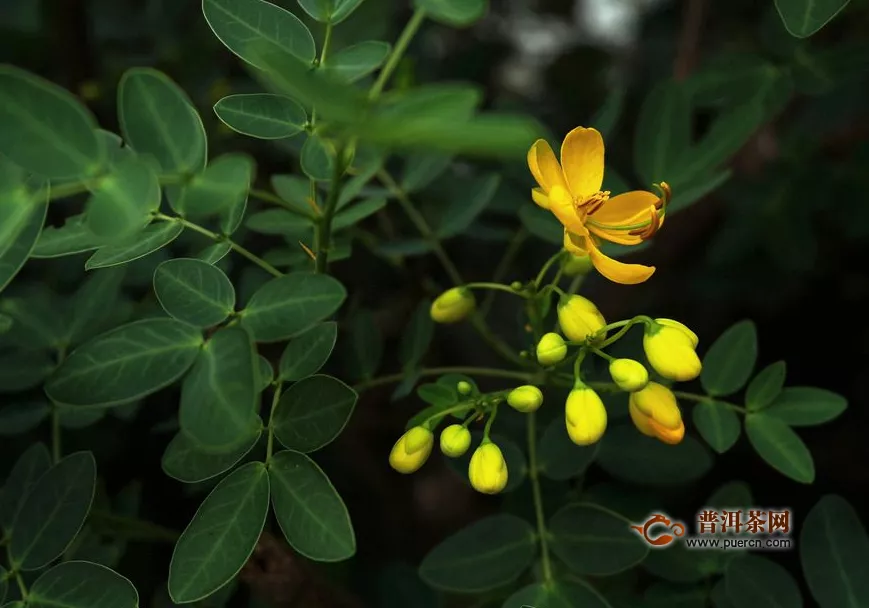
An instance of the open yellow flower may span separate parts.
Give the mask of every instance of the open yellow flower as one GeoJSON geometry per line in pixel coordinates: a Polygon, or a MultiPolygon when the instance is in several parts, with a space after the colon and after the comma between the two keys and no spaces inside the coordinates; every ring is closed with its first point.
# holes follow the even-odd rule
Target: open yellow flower
{"type": "Polygon", "coordinates": [[[646,281],[656,268],[637,264],[625,264],[608,257],[600,251],[599,246],[603,240],[623,245],[637,245],[652,236],[662,225],[670,193],[667,183],[660,183],[661,196],[645,191],[632,191],[610,198],[610,191],[601,191],[604,172],[604,144],[600,133],[592,128],[577,127],[567,134],[562,144],[560,164],[549,144],[542,139],[535,142],[528,152],[528,165],[539,187],[532,190],[532,197],[537,205],[552,212],[565,228],[564,248],[576,255],[588,255],[596,269],[609,280],[623,284],[636,284],[646,281]]]}

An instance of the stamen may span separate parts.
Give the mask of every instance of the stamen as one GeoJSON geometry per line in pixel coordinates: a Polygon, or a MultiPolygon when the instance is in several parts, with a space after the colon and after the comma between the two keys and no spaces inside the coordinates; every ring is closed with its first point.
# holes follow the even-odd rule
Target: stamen
{"type": "Polygon", "coordinates": [[[666,207],[669,203],[671,199],[672,195],[671,188],[667,183],[662,181],[658,184],[653,184],[654,187],[659,190],[661,194],[658,201],[656,202],[655,207],[659,210],[666,207]]]}
{"type": "Polygon", "coordinates": [[[644,241],[649,239],[658,231],[661,223],[657,205],[652,205],[650,208],[650,220],[648,224],[644,229],[640,229],[629,232],[630,235],[634,236],[638,236],[644,241]]]}
{"type": "Polygon", "coordinates": [[[576,206],[579,209],[584,209],[587,215],[592,215],[606,203],[611,193],[610,191],[598,191],[598,192],[590,196],[576,206]]]}

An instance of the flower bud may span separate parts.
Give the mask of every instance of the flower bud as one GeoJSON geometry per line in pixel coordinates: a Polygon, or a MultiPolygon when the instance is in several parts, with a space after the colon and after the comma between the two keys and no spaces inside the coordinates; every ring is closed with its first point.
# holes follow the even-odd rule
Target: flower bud
{"type": "Polygon", "coordinates": [[[454,287],[442,293],[432,304],[430,312],[431,317],[435,322],[447,324],[460,322],[470,315],[473,311],[475,307],[475,299],[471,290],[463,287],[454,287]]]}
{"type": "Polygon", "coordinates": [[[566,357],[567,351],[567,346],[561,335],[551,332],[543,335],[537,346],[536,351],[537,360],[541,365],[548,366],[554,365],[560,362],[566,357]]]}
{"type": "Polygon", "coordinates": [[[508,480],[508,472],[506,462],[500,449],[497,445],[489,441],[485,441],[474,452],[470,461],[468,473],[472,487],[479,492],[486,494],[496,494],[500,492],[506,487],[508,480]]]}
{"type": "Polygon", "coordinates": [[[589,300],[581,296],[573,295],[562,298],[557,307],[557,315],[562,332],[572,341],[583,341],[601,329],[606,325],[606,321],[595,305],[589,300]]]}
{"type": "Polygon", "coordinates": [[[452,424],[443,429],[440,436],[440,446],[441,450],[446,456],[454,458],[460,457],[469,449],[471,442],[471,434],[469,430],[460,424],[452,424]]]}
{"type": "Polygon", "coordinates": [[[614,383],[622,390],[632,392],[643,389],[648,383],[649,379],[648,372],[644,366],[639,362],[635,360],[624,358],[612,360],[609,366],[609,371],[614,383]]]}
{"type": "Polygon", "coordinates": [[[699,339],[695,332],[680,322],[674,320],[663,318],[658,318],[654,320],[660,324],[668,327],[680,330],[688,337],[692,344],[692,347],[696,349],[699,343],[699,339]]]}
{"type": "Polygon", "coordinates": [[[574,443],[582,446],[594,444],[603,436],[607,426],[607,414],[605,406],[596,392],[590,388],[585,386],[571,390],[568,396],[565,409],[565,418],[568,434],[574,443]]]}
{"type": "Polygon", "coordinates": [[[523,289],[523,285],[520,281],[515,281],[510,284],[510,288],[514,291],[518,292],[522,290],[523,289]]]}
{"type": "Polygon", "coordinates": [[[669,388],[651,381],[644,389],[633,393],[629,396],[629,412],[635,425],[643,434],[657,438],[665,443],[674,444],[679,443],[684,436],[685,428],[675,396],[669,388]]]}
{"type": "Polygon", "coordinates": [[[402,435],[392,448],[389,459],[390,464],[397,472],[408,474],[417,470],[427,461],[433,446],[433,436],[431,431],[421,426],[417,426],[410,429],[402,435]]]}
{"type": "Polygon", "coordinates": [[[694,349],[694,343],[691,335],[678,328],[664,324],[660,324],[646,329],[643,339],[643,345],[646,356],[651,366],[657,373],[666,378],[677,381],[688,381],[696,378],[700,375],[702,368],[701,362],[694,349]]]}
{"type": "Polygon", "coordinates": [[[473,386],[469,382],[465,381],[459,381],[456,388],[458,393],[465,396],[471,394],[473,390],[473,386]]]}
{"type": "Polygon", "coordinates": [[[585,255],[580,256],[572,254],[569,254],[564,257],[562,264],[563,273],[567,276],[587,275],[593,270],[594,266],[589,256],[585,255]]]}
{"type": "Polygon", "coordinates": [[[543,395],[538,387],[530,385],[524,385],[514,389],[508,394],[507,399],[508,404],[519,412],[528,413],[535,411],[543,404],[543,395]]]}

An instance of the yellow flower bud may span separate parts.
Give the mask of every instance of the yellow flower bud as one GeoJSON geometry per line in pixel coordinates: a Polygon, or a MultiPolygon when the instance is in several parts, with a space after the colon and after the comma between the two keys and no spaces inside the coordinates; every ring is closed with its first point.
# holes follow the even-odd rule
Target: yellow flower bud
{"type": "Polygon", "coordinates": [[[693,341],[690,335],[678,328],[662,324],[652,328],[647,328],[643,338],[643,347],[650,365],[663,377],[677,381],[688,381],[696,378],[700,375],[702,368],[701,362],[694,349],[693,341]]]}
{"type": "Polygon", "coordinates": [[[565,410],[565,418],[568,434],[574,443],[582,446],[596,443],[603,435],[607,426],[607,414],[605,406],[596,392],[588,387],[574,388],[568,395],[565,410]]]}
{"type": "Polygon", "coordinates": [[[587,275],[592,271],[594,267],[589,256],[587,255],[580,256],[572,254],[568,254],[565,258],[562,264],[563,273],[567,276],[587,275]]]}
{"type": "MultiPolygon", "coordinates": [[[[606,321],[595,305],[589,300],[581,296],[573,295],[561,299],[557,307],[557,315],[562,332],[572,341],[582,341],[594,334],[606,325],[606,321]]],[[[599,338],[604,336],[600,334],[599,338]]]]}
{"type": "Polygon", "coordinates": [[[630,395],[629,400],[629,412],[634,423],[640,431],[647,435],[656,437],[667,443],[678,443],[684,436],[684,425],[675,395],[669,388],[651,381],[645,388],[630,395]]]}
{"type": "Polygon", "coordinates": [[[389,461],[392,468],[401,473],[408,474],[417,470],[427,461],[433,446],[433,436],[431,431],[421,426],[416,426],[404,433],[395,444],[390,454],[389,461]]]}
{"type": "Polygon", "coordinates": [[[656,438],[665,443],[673,445],[678,444],[684,437],[685,431],[684,422],[680,420],[679,425],[674,429],[669,429],[660,425],[653,419],[642,412],[633,401],[629,401],[629,412],[632,420],[639,431],[645,435],[656,438]]]}
{"type": "Polygon", "coordinates": [[[462,395],[468,395],[472,393],[473,388],[471,384],[465,381],[461,381],[457,383],[457,392],[462,395]]]}
{"type": "Polygon", "coordinates": [[[471,442],[471,434],[469,430],[460,424],[452,424],[443,429],[440,436],[440,446],[441,450],[446,456],[456,458],[461,456],[469,449],[471,442]]]}
{"type": "Polygon", "coordinates": [[[567,346],[563,338],[557,333],[551,332],[542,336],[536,348],[536,354],[538,362],[542,365],[549,366],[554,365],[560,362],[566,357],[567,351],[567,346]]]}
{"type": "Polygon", "coordinates": [[[639,362],[635,360],[624,358],[612,360],[609,366],[609,372],[614,382],[621,390],[633,392],[643,389],[648,383],[649,379],[648,372],[644,366],[639,362]]]}
{"type": "Polygon", "coordinates": [[[469,466],[469,479],[473,488],[482,493],[489,494],[496,494],[502,491],[506,486],[508,479],[508,472],[506,462],[500,449],[497,445],[491,442],[484,442],[473,453],[469,466]]]}
{"type": "Polygon", "coordinates": [[[692,344],[692,347],[696,349],[699,343],[699,339],[695,332],[680,322],[671,319],[663,318],[658,318],[654,320],[660,324],[665,326],[680,330],[688,337],[692,344]]]}
{"type": "Polygon", "coordinates": [[[507,399],[508,404],[519,412],[528,413],[535,411],[543,404],[543,394],[537,387],[530,385],[524,385],[514,389],[508,394],[507,399]]]}
{"type": "Polygon", "coordinates": [[[475,307],[475,299],[472,293],[469,289],[461,287],[456,287],[448,290],[443,293],[433,302],[430,312],[431,317],[435,322],[447,324],[460,322],[470,315],[473,311],[475,307]]]}

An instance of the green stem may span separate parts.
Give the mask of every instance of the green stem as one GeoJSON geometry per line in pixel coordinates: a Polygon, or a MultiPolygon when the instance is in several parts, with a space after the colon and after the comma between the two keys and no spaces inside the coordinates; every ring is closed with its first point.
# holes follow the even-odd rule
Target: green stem
{"type": "Polygon", "coordinates": [[[603,351],[599,348],[595,347],[588,347],[593,353],[610,362],[614,361],[616,358],[603,351]]]}
{"type": "Polygon", "coordinates": [[[89,191],[89,187],[97,184],[93,184],[86,182],[75,182],[73,183],[63,184],[56,186],[50,186],[49,200],[55,200],[78,194],[84,193],[89,191]]]}
{"type": "Polygon", "coordinates": [[[431,425],[431,421],[438,419],[443,419],[448,415],[466,410],[474,409],[475,407],[473,403],[462,403],[462,404],[449,408],[431,416],[419,424],[427,428],[436,427],[440,422],[440,420],[435,425],[431,425]]]}
{"type": "Polygon", "coordinates": [[[483,436],[483,443],[489,441],[490,431],[495,419],[497,415],[498,407],[496,404],[492,409],[489,417],[485,424],[483,436]]]}
{"type": "Polygon", "coordinates": [[[18,586],[22,601],[28,599],[28,591],[22,576],[20,572],[16,569],[14,572],[14,577],[18,586]]]}
{"type": "Polygon", "coordinates": [[[249,190],[249,195],[254,198],[277,205],[290,212],[301,217],[311,219],[311,214],[305,213],[297,207],[268,191],[256,189],[249,190]]]}
{"type": "Polygon", "coordinates": [[[273,418],[280,400],[282,389],[282,385],[280,382],[276,384],[271,405],[267,430],[268,431],[267,440],[266,457],[265,462],[268,465],[272,458],[274,447],[274,429],[273,418]]]}
{"type": "Polygon", "coordinates": [[[384,67],[380,72],[375,82],[369,92],[369,99],[374,100],[378,98],[385,85],[398,65],[413,38],[416,34],[425,18],[425,10],[418,8],[415,11],[397,40],[384,67]]]}
{"type": "Polygon", "coordinates": [[[513,290],[510,286],[492,282],[476,282],[463,285],[463,287],[474,289],[483,289],[507,292],[513,295],[517,295],[522,296],[522,295],[513,290]]]}
{"type": "Polygon", "coordinates": [[[639,315],[630,319],[617,322],[607,325],[596,333],[604,334],[604,333],[616,328],[621,327],[621,330],[598,345],[599,348],[604,348],[614,343],[622,337],[635,325],[639,323],[648,323],[651,319],[644,315],[639,315]]]}
{"type": "Polygon", "coordinates": [[[741,406],[714,398],[707,395],[698,394],[680,391],[672,391],[676,397],[692,401],[704,403],[713,403],[727,407],[733,410],[744,414],[748,413],[747,409],[741,406]]]}
{"type": "Polygon", "coordinates": [[[534,282],[535,288],[539,289],[541,283],[546,274],[553,264],[559,260],[563,254],[563,250],[560,250],[555,254],[548,259],[541,269],[536,278],[534,282]]]}
{"type": "Polygon", "coordinates": [[[545,519],[539,475],[537,448],[536,412],[528,413],[527,424],[527,443],[529,463],[528,475],[532,488],[536,524],[540,546],[540,550],[544,583],[552,583],[553,575],[548,546],[548,533],[545,523],[545,519]]]}
{"type": "Polygon", "coordinates": [[[328,257],[331,245],[331,231],[332,221],[337,205],[342,187],[341,180],[345,169],[344,164],[344,156],[345,150],[344,146],[339,146],[336,153],[333,177],[327,200],[322,215],[317,220],[315,262],[315,270],[318,274],[327,272],[328,266],[328,257]]]}
{"type": "MultiPolygon", "coordinates": [[[[420,370],[420,377],[436,376],[453,373],[471,376],[482,376],[512,379],[528,382],[534,381],[534,375],[530,373],[510,370],[505,370],[494,368],[470,367],[437,367],[420,370]]],[[[362,391],[388,384],[399,382],[406,378],[407,374],[403,372],[384,376],[361,382],[352,387],[357,391],[362,391]]]]}
{"type": "MultiPolygon", "coordinates": [[[[515,235],[509,244],[493,275],[493,282],[499,283],[503,281],[521,247],[529,233],[522,227],[515,235]]],[[[485,317],[488,313],[494,301],[495,293],[490,291],[486,297],[480,308],[480,314],[485,317]]]]}
{"type": "Polygon", "coordinates": [[[582,347],[575,360],[574,365],[574,386],[581,383],[581,365],[588,351],[588,347],[582,347]]]}

